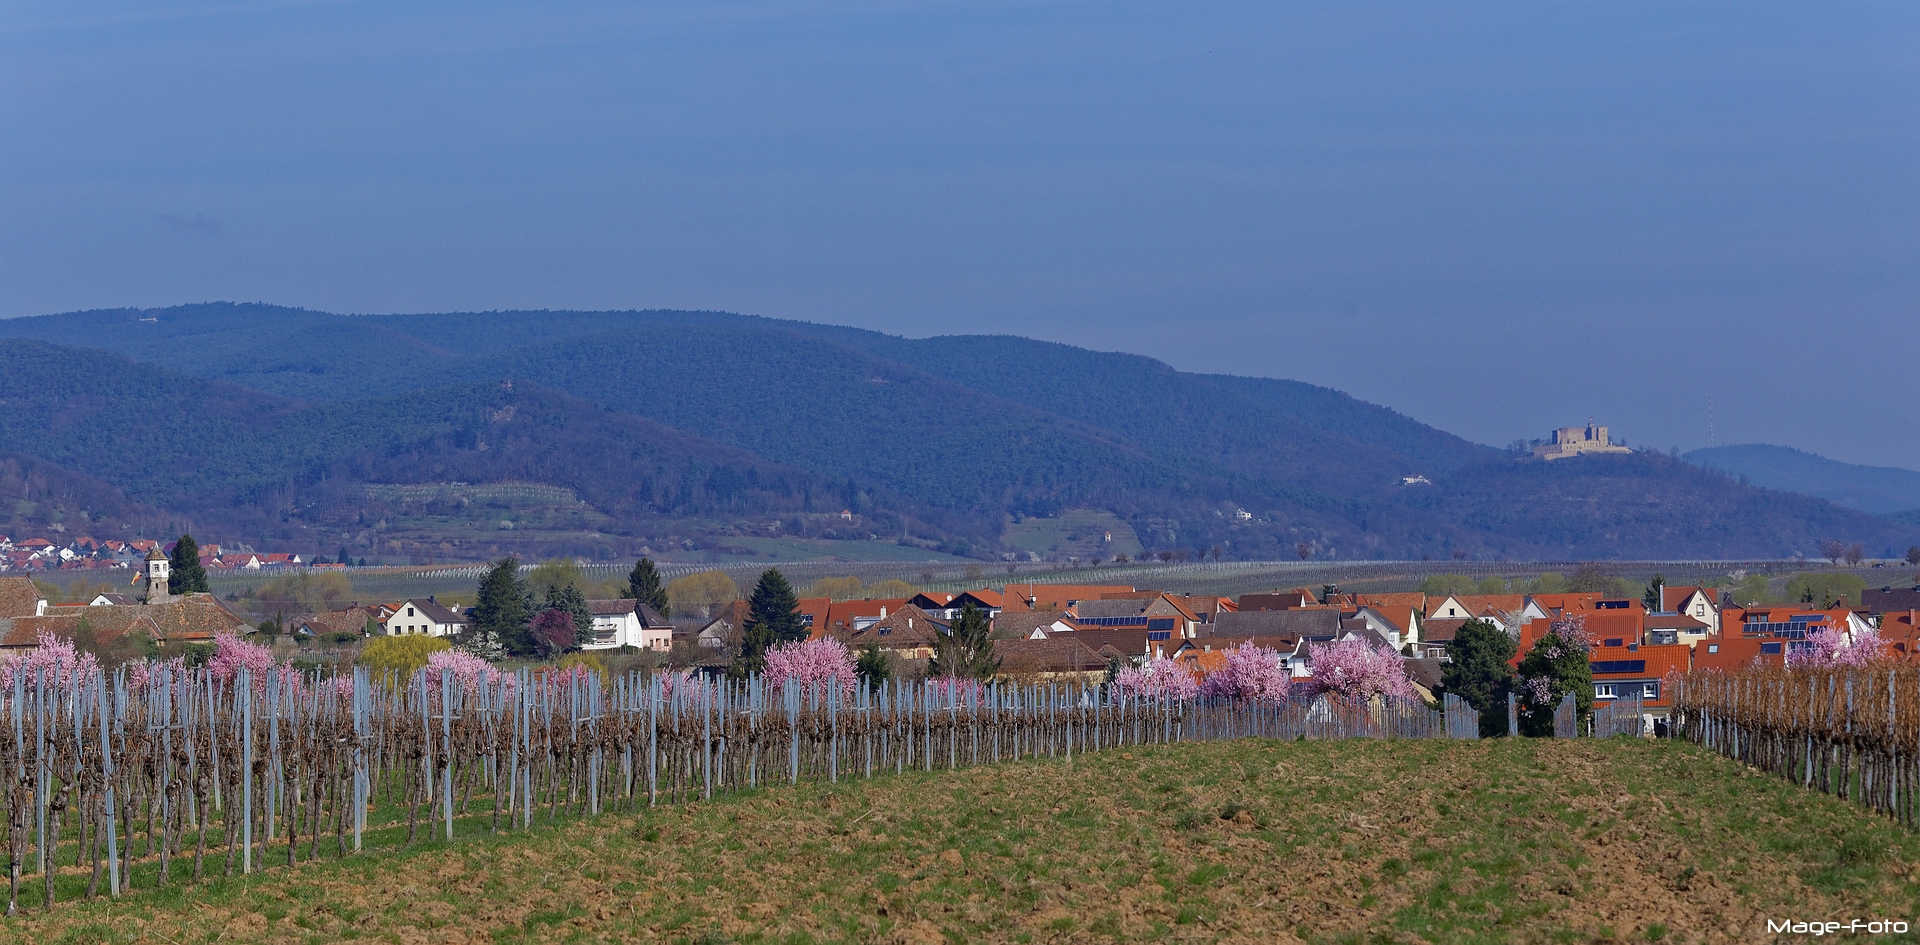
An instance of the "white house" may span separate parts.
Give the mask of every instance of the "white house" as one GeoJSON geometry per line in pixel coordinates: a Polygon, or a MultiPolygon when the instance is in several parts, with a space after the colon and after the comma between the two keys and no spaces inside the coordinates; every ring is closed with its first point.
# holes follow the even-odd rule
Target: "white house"
{"type": "Polygon", "coordinates": [[[386,635],[423,635],[443,637],[463,632],[466,628],[466,621],[462,615],[439,604],[432,597],[425,599],[413,599],[402,601],[382,625],[386,635]]]}
{"type": "Polygon", "coordinates": [[[665,652],[671,648],[673,626],[649,606],[632,599],[588,600],[593,617],[592,638],[581,642],[581,648],[589,650],[631,647],[665,652]]]}

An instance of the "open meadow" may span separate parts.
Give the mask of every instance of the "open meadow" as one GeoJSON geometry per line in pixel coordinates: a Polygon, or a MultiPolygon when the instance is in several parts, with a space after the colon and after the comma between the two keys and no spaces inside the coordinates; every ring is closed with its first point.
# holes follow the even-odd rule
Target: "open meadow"
{"type": "Polygon", "coordinates": [[[594,942],[1096,942],[1119,941],[1404,942],[1771,941],[1766,920],[1920,919],[1920,839],[1884,819],[1682,743],[1633,740],[1501,740],[1487,741],[1241,741],[1153,746],[968,769],[884,775],[868,782],[767,787],[709,801],[571,821],[491,838],[484,816],[468,818],[454,839],[338,860],[329,851],[297,867],[156,890],[146,881],[121,901],[67,902],[0,922],[0,942],[594,942]]]}

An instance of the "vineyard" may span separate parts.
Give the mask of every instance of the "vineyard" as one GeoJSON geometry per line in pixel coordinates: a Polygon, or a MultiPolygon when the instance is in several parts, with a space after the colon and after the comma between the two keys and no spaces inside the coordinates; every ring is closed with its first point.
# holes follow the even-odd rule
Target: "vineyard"
{"type": "Polygon", "coordinates": [[[0,764],[15,772],[7,790],[12,911],[25,897],[51,909],[60,893],[59,863],[68,862],[84,897],[262,868],[366,850],[371,827],[402,844],[478,830],[489,832],[692,800],[774,784],[865,779],[882,772],[949,770],[1031,758],[1064,758],[1119,747],[1246,738],[1475,738],[1478,716],[1456,699],[1439,711],[1413,699],[1285,701],[1141,697],[1113,687],[931,681],[866,688],[755,679],[735,682],[678,675],[602,677],[587,670],[507,675],[471,658],[404,679],[355,674],[324,679],[267,664],[187,670],[176,662],[110,674],[56,659],[8,664],[4,712],[15,737],[0,741],[0,764]],[[39,895],[22,892],[22,870],[40,877],[39,895]]]}
{"type": "Polygon", "coordinates": [[[1920,816],[1920,669],[1884,665],[1850,668],[1753,671],[1737,675],[1710,673],[1683,677],[1675,694],[1674,711],[1680,736],[1802,786],[1858,803],[1911,827],[1920,816]]]}

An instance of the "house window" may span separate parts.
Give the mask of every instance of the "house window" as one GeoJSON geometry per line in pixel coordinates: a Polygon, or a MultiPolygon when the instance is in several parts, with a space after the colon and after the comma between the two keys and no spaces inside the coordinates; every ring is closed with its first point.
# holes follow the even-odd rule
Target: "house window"
{"type": "Polygon", "coordinates": [[[413,607],[409,607],[407,610],[407,616],[411,617],[416,616],[415,611],[413,607]]]}
{"type": "Polygon", "coordinates": [[[1595,697],[1598,699],[1611,699],[1616,697],[1615,684],[1599,684],[1595,686],[1595,697]]]}
{"type": "Polygon", "coordinates": [[[1647,682],[1642,685],[1642,696],[1644,699],[1655,700],[1659,699],[1659,682],[1647,682]]]}
{"type": "Polygon", "coordinates": [[[1707,649],[1709,654],[1716,654],[1719,650],[1718,644],[1709,644],[1707,649]]]}

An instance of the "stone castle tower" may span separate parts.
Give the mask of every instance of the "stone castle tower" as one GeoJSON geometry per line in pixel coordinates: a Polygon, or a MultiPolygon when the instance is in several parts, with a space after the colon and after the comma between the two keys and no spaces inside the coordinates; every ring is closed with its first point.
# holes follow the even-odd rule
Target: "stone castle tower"
{"type": "Polygon", "coordinates": [[[156,548],[147,555],[145,560],[146,594],[143,602],[150,604],[156,604],[168,602],[172,596],[169,591],[170,563],[169,558],[156,548]]]}

